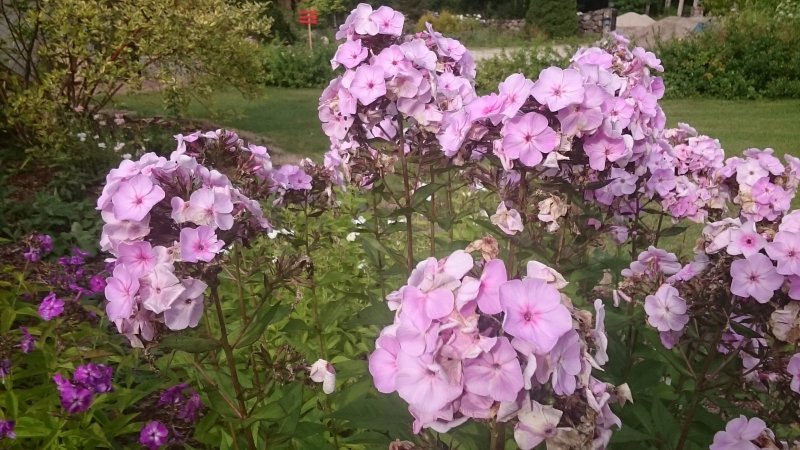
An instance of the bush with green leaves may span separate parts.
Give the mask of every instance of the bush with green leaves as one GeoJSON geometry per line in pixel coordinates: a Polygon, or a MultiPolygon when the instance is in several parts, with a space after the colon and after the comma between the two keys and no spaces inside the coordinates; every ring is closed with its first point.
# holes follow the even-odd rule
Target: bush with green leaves
{"type": "Polygon", "coordinates": [[[298,42],[295,46],[268,46],[263,49],[263,63],[265,74],[265,85],[272,86],[298,88],[321,88],[326,85],[332,73],[330,58],[335,49],[331,46],[317,43],[311,51],[307,46],[298,42]]]}
{"type": "Polygon", "coordinates": [[[479,92],[486,92],[495,88],[499,83],[512,74],[519,73],[532,77],[537,75],[542,70],[551,66],[562,66],[567,65],[572,50],[568,48],[561,51],[557,51],[549,46],[535,46],[537,47],[507,51],[480,62],[480,68],[476,77],[476,87],[479,92]]]}
{"type": "Polygon", "coordinates": [[[750,13],[727,16],[703,32],[684,40],[675,40],[660,44],[657,51],[665,68],[665,82],[668,86],[667,95],[674,98],[699,96],[726,99],[787,98],[800,98],[800,39],[800,19],[775,20],[772,14],[750,13]]]}
{"type": "Polygon", "coordinates": [[[576,0],[531,0],[528,9],[526,17],[526,24],[532,33],[548,37],[555,38],[574,36],[578,34],[579,30],[577,14],[577,4],[576,0]]]}

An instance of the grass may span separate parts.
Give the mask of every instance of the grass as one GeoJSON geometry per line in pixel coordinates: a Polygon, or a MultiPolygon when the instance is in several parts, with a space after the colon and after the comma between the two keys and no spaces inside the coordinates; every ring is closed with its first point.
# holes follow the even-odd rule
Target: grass
{"type": "MultiPolygon", "coordinates": [[[[226,91],[218,92],[205,103],[206,107],[195,101],[189,107],[188,116],[197,119],[211,120],[221,125],[231,127],[265,136],[277,146],[287,152],[303,156],[320,156],[328,147],[328,141],[322,132],[317,116],[317,102],[321,89],[266,88],[264,97],[257,99],[245,99],[238,92],[226,91]]],[[[749,147],[772,147],[780,154],[787,153],[800,154],[800,100],[762,101],[727,101],[703,99],[683,99],[662,101],[670,126],[675,126],[679,122],[688,122],[700,132],[719,139],[727,155],[734,155],[749,147]]],[[[159,95],[155,92],[121,97],[116,103],[116,107],[135,111],[146,116],[165,115],[159,95]]]]}
{"type": "Polygon", "coordinates": [[[719,139],[728,156],[735,155],[748,148],[774,148],[778,154],[788,153],[800,156],[800,100],[727,101],[703,99],[662,100],[662,106],[665,111],[669,126],[674,126],[679,122],[689,123],[701,133],[719,139]]]}
{"type": "MultiPolygon", "coordinates": [[[[302,156],[320,156],[329,148],[329,141],[322,132],[317,113],[317,104],[321,89],[266,88],[261,98],[248,99],[235,91],[219,91],[202,103],[193,100],[186,113],[188,118],[208,120],[220,125],[254,133],[265,137],[276,146],[286,152],[302,156]]],[[[133,111],[144,116],[166,116],[160,94],[155,92],[122,96],[115,101],[114,108],[133,111]]]]}

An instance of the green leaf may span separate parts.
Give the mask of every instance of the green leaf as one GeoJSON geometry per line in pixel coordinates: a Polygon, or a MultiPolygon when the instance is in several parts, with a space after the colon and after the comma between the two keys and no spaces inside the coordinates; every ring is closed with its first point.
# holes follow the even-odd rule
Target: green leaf
{"type": "Polygon", "coordinates": [[[267,302],[261,304],[250,322],[241,335],[236,340],[236,348],[246,347],[252,344],[262,336],[268,326],[275,316],[281,304],[278,302],[270,306],[267,302]]]}
{"type": "Polygon", "coordinates": [[[677,236],[685,232],[688,228],[687,226],[674,226],[669,228],[668,228],[661,231],[660,235],[663,237],[677,236]]]}
{"type": "Polygon", "coordinates": [[[412,203],[412,208],[416,209],[417,208],[427,201],[427,198],[446,185],[438,183],[430,183],[416,190],[413,195],[411,205],[412,203]]]}
{"type": "Polygon", "coordinates": [[[180,350],[189,353],[202,353],[214,350],[220,347],[219,342],[213,339],[188,336],[177,334],[167,335],[160,343],[160,346],[176,350],[180,350]]]}
{"type": "Polygon", "coordinates": [[[19,438],[42,437],[49,435],[51,433],[52,429],[39,420],[29,417],[16,418],[15,432],[19,438]]]}

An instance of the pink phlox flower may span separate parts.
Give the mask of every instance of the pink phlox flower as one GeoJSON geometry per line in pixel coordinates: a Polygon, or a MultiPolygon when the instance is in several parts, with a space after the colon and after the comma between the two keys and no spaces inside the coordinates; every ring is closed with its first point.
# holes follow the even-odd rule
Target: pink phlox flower
{"type": "Polygon", "coordinates": [[[160,186],[154,185],[149,177],[143,174],[139,174],[126,181],[121,182],[116,192],[112,197],[114,215],[119,220],[124,220],[141,221],[150,211],[154,205],[164,199],[165,195],[164,191],[160,186]]]}
{"type": "Polygon", "coordinates": [[[189,278],[181,281],[184,290],[164,313],[164,321],[166,326],[171,330],[180,330],[197,326],[204,310],[204,301],[203,294],[208,285],[200,280],[189,278]]]}
{"type": "Polygon", "coordinates": [[[510,280],[500,286],[500,302],[505,314],[503,326],[505,331],[510,335],[527,341],[535,346],[539,355],[549,352],[554,347],[561,336],[572,328],[572,319],[569,310],[562,304],[559,291],[554,287],[541,280],[532,279],[510,280]]]}
{"type": "Polygon", "coordinates": [[[662,284],[654,295],[648,295],[645,300],[645,311],[648,316],[648,323],[652,326],[663,332],[672,331],[681,331],[688,322],[689,318],[687,314],[687,305],[684,299],[680,297],[677,289],[669,284],[662,284]]]}
{"type": "Polygon", "coordinates": [[[502,310],[499,298],[499,287],[508,280],[507,272],[504,262],[498,258],[487,262],[484,267],[479,284],[479,289],[476,297],[478,306],[483,313],[488,314],[499,314],[502,310]]]}
{"type": "Polygon", "coordinates": [[[185,290],[184,286],[180,282],[178,278],[174,275],[172,266],[165,264],[159,264],[146,276],[145,282],[141,284],[140,291],[143,306],[157,314],[165,311],[171,308],[185,290]]]}
{"type": "Polygon", "coordinates": [[[533,82],[520,73],[516,73],[507,77],[504,81],[499,84],[499,95],[504,98],[504,104],[505,108],[502,112],[506,117],[513,118],[522,106],[527,101],[533,87],[533,82]]]}
{"type": "Polygon", "coordinates": [[[764,248],[767,242],[756,230],[756,226],[755,222],[750,221],[745,223],[740,227],[731,229],[730,234],[731,240],[726,249],[728,254],[733,255],[742,255],[746,257],[752,256],[764,248]]]}
{"type": "MultiPolygon", "coordinates": [[[[573,394],[577,386],[576,376],[580,373],[582,366],[582,355],[583,353],[580,338],[577,332],[573,330],[570,330],[561,336],[554,347],[547,355],[548,366],[550,370],[548,372],[552,372],[552,383],[554,394],[565,396],[573,394]]],[[[547,376],[543,379],[539,378],[539,371],[537,371],[537,380],[541,383],[547,382],[547,376]]]]}
{"type": "Polygon", "coordinates": [[[648,249],[639,254],[636,261],[632,262],[628,269],[623,269],[621,273],[624,277],[642,276],[653,277],[661,273],[668,275],[672,275],[680,271],[682,267],[675,254],[662,249],[651,246],[648,249]]]}
{"type": "Polygon", "coordinates": [[[584,84],[585,95],[582,103],[575,105],[571,105],[563,109],[558,112],[558,119],[561,124],[561,132],[568,135],[576,135],[581,136],[585,133],[590,133],[598,129],[603,123],[605,118],[602,108],[608,95],[602,88],[596,85],[584,84]]]}
{"type": "Polygon", "coordinates": [[[497,401],[512,401],[516,399],[518,394],[523,387],[522,371],[516,352],[506,337],[499,337],[491,351],[484,353],[477,358],[468,361],[464,367],[465,389],[469,392],[483,396],[487,396],[497,401]]]}
{"type": "Polygon", "coordinates": [[[602,300],[597,298],[594,302],[595,314],[595,326],[590,333],[596,347],[594,357],[595,361],[601,366],[606,364],[609,359],[607,352],[608,342],[608,337],[605,330],[605,308],[602,300]]]}
{"type": "Polygon", "coordinates": [[[614,162],[630,156],[630,150],[624,138],[613,138],[606,136],[603,132],[598,132],[586,139],[583,146],[585,152],[589,159],[589,165],[592,169],[600,171],[605,169],[606,165],[606,161],[614,162]]]}
{"type": "Polygon", "coordinates": [[[335,391],[336,375],[336,371],[333,365],[324,359],[319,359],[309,367],[311,380],[318,383],[322,383],[324,394],[330,394],[335,391]]]}
{"type": "Polygon", "coordinates": [[[141,278],[151,271],[157,262],[157,255],[149,242],[143,241],[129,243],[120,243],[117,252],[117,264],[121,264],[125,266],[130,274],[134,277],[141,278]]]}
{"type": "Polygon", "coordinates": [[[382,330],[376,341],[376,349],[370,354],[368,365],[370,374],[372,375],[375,386],[378,391],[385,394],[391,393],[396,390],[395,378],[398,371],[397,364],[397,356],[401,350],[400,345],[396,337],[396,325],[390,325],[382,330]]]}
{"type": "Polygon", "coordinates": [[[752,297],[760,303],[768,303],[775,291],[780,288],[784,281],[784,277],[776,272],[771,260],[767,256],[760,253],[756,253],[745,259],[740,259],[732,262],[730,272],[732,279],[731,292],[736,295],[745,298],[752,297]]]}
{"type": "Polygon", "coordinates": [[[379,67],[367,65],[361,65],[356,70],[350,88],[352,95],[363,105],[369,105],[382,96],[386,94],[386,85],[383,70],[379,67]]]}
{"type": "Polygon", "coordinates": [[[770,258],[777,263],[777,273],[784,275],[796,275],[800,276],[800,233],[784,231],[779,231],[774,237],[772,242],[766,245],[766,251],[770,258]]]}
{"type": "Polygon", "coordinates": [[[108,301],[106,308],[106,312],[110,320],[114,321],[122,319],[126,319],[131,316],[135,303],[136,296],[139,290],[140,285],[138,277],[130,273],[126,266],[122,265],[118,265],[114,267],[113,276],[106,279],[105,296],[108,301]]]}
{"type": "Polygon", "coordinates": [[[331,65],[334,70],[341,64],[348,69],[351,69],[357,66],[367,58],[369,53],[367,48],[363,47],[360,39],[355,40],[350,40],[340,44],[334,57],[331,61],[331,65]]]}
{"type": "Polygon", "coordinates": [[[556,112],[570,105],[581,103],[584,99],[584,89],[582,77],[579,72],[573,69],[562,69],[555,67],[550,67],[541,71],[532,89],[532,95],[540,104],[547,105],[551,112],[556,112]]]}
{"type": "Polygon", "coordinates": [[[378,26],[380,34],[395,36],[401,36],[404,22],[404,15],[387,6],[380,6],[370,17],[378,26]]]}
{"type": "Polygon", "coordinates": [[[398,370],[395,380],[398,395],[412,407],[423,412],[431,412],[438,411],[463,394],[463,385],[448,378],[442,366],[435,362],[430,355],[415,356],[409,355],[401,351],[398,355],[397,362],[398,370]]]}
{"type": "Polygon", "coordinates": [[[459,287],[462,279],[474,266],[474,261],[471,255],[462,250],[457,250],[445,258],[438,260],[435,258],[429,258],[419,263],[411,273],[408,280],[408,284],[417,287],[424,292],[428,292],[432,290],[440,288],[452,291],[459,287]]]}
{"type": "Polygon", "coordinates": [[[505,153],[512,159],[519,158],[522,163],[529,167],[533,167],[541,163],[544,154],[549,153],[555,149],[559,141],[558,137],[553,129],[549,127],[547,119],[539,113],[531,112],[524,115],[516,117],[507,122],[501,131],[503,138],[503,145],[505,153]]]}
{"type": "Polygon", "coordinates": [[[435,53],[430,50],[422,39],[417,38],[399,45],[406,56],[412,63],[420,68],[430,70],[432,71],[436,69],[436,64],[437,58],[435,53]]]}
{"type": "Polygon", "coordinates": [[[759,438],[768,429],[765,422],[758,418],[753,418],[748,420],[746,416],[740,415],[739,417],[728,422],[724,431],[720,431],[715,434],[714,438],[709,450],[760,450],[762,447],[752,442],[759,438]]]}
{"type": "Polygon", "coordinates": [[[196,262],[201,261],[210,262],[216,255],[224,247],[225,243],[217,238],[213,228],[208,226],[203,225],[196,228],[183,228],[180,233],[180,252],[182,261],[189,262],[196,262]]]}

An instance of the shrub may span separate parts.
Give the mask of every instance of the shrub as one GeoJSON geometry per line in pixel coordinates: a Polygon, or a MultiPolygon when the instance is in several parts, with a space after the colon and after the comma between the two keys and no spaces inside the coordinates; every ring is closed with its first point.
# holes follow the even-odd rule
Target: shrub
{"type": "Polygon", "coordinates": [[[684,41],[673,41],[660,45],[658,52],[665,69],[665,82],[668,88],[667,93],[670,97],[703,96],[727,99],[780,98],[800,98],[800,40],[800,21],[793,19],[777,22],[766,15],[748,13],[728,17],[705,32],[684,41]]]}
{"type": "Polygon", "coordinates": [[[427,12],[417,21],[415,31],[424,31],[426,27],[426,23],[430,23],[436,31],[445,34],[456,34],[481,28],[481,23],[477,19],[454,14],[449,11],[445,10],[440,13],[427,12]]]}
{"type": "MultiPolygon", "coordinates": [[[[481,62],[480,70],[476,77],[476,87],[479,92],[485,92],[495,89],[498,84],[514,73],[522,73],[528,77],[535,78],[541,70],[553,65],[560,66],[567,66],[569,58],[560,54],[548,47],[535,47],[532,48],[506,52],[481,62]]],[[[565,50],[564,54],[571,54],[573,50],[565,50]]]]}
{"type": "Polygon", "coordinates": [[[532,0],[530,4],[526,18],[528,28],[534,33],[539,34],[543,34],[549,37],[561,37],[574,36],[578,34],[577,6],[576,0],[532,0]]]}
{"type": "Polygon", "coordinates": [[[265,81],[266,85],[271,86],[298,88],[321,88],[326,86],[332,74],[330,58],[336,50],[330,46],[316,45],[312,51],[303,46],[296,46],[267,46],[264,55],[264,67],[266,74],[265,81]]]}

